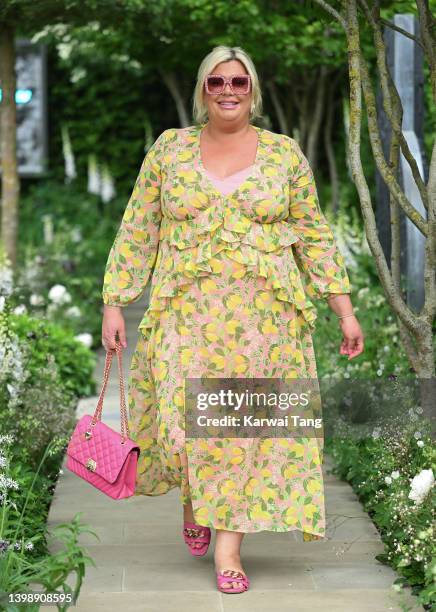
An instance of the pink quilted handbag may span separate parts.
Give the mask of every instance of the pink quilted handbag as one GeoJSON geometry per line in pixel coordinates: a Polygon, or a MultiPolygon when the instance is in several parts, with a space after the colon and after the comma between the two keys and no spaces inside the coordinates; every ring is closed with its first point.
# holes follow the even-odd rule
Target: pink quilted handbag
{"type": "Polygon", "coordinates": [[[113,499],[120,499],[134,495],[138,459],[140,450],[139,446],[129,438],[129,434],[124,389],[122,363],[122,348],[120,343],[117,339],[115,349],[107,350],[104,372],[104,380],[94,415],[85,415],[78,421],[67,448],[67,468],[113,499]],[[121,428],[121,434],[108,426],[101,421],[104,394],[107,384],[113,356],[117,352],[120,386],[121,428]]]}

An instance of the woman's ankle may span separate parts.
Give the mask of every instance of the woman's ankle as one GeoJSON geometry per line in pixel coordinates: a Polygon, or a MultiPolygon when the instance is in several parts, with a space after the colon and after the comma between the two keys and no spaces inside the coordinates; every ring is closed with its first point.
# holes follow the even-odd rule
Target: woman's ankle
{"type": "Polygon", "coordinates": [[[240,552],[235,551],[233,552],[219,551],[218,554],[215,550],[214,557],[214,562],[219,565],[231,562],[232,563],[241,564],[241,559],[240,552]]]}
{"type": "Polygon", "coordinates": [[[183,506],[183,512],[184,520],[188,522],[195,522],[193,514],[192,502],[188,502],[188,504],[184,505],[183,506]]]}

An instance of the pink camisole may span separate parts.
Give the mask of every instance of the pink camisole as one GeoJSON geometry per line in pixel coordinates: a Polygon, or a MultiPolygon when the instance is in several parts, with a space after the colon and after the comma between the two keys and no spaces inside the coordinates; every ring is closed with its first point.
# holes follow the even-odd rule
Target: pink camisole
{"type": "Polygon", "coordinates": [[[238,185],[242,183],[251,173],[254,163],[248,167],[244,168],[241,170],[228,176],[223,179],[213,174],[210,170],[204,169],[209,179],[214,185],[216,189],[225,195],[232,193],[237,189],[238,185]]]}

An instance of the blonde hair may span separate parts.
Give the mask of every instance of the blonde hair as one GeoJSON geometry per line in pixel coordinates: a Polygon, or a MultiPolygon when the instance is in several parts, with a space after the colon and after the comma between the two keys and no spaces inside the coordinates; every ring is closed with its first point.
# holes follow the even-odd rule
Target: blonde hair
{"type": "Polygon", "coordinates": [[[241,62],[250,76],[252,84],[252,98],[250,116],[250,120],[257,118],[262,116],[262,98],[258,76],[253,62],[246,52],[240,47],[232,47],[221,45],[214,48],[202,61],[198,69],[196,86],[195,86],[193,98],[193,115],[195,123],[202,123],[207,120],[208,112],[207,105],[205,104],[203,94],[205,77],[213,71],[217,64],[232,60],[237,60],[241,62]]]}

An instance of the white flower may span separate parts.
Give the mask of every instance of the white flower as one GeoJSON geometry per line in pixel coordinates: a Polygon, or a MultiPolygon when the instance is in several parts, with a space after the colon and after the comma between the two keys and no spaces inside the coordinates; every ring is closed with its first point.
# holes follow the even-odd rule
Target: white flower
{"type": "Polygon", "coordinates": [[[434,484],[434,475],[432,469],[424,469],[412,479],[411,484],[411,489],[408,497],[415,502],[416,506],[422,503],[434,484]]]}
{"type": "Polygon", "coordinates": [[[418,440],[422,438],[422,433],[418,431],[414,433],[414,438],[418,440]]]}
{"type": "Polygon", "coordinates": [[[7,260],[1,263],[0,268],[0,294],[8,296],[12,293],[13,287],[13,272],[8,259],[4,258],[7,260]]]}
{"type": "Polygon", "coordinates": [[[66,290],[65,286],[58,284],[53,286],[52,287],[49,292],[48,296],[52,301],[56,301],[63,297],[63,296],[66,292],[66,290]]]}
{"type": "Polygon", "coordinates": [[[18,389],[9,383],[7,383],[6,387],[11,397],[17,397],[18,393],[18,389]]]}
{"type": "Polygon", "coordinates": [[[54,233],[53,218],[51,214],[46,214],[42,216],[43,226],[43,230],[44,240],[45,244],[49,244],[53,243],[54,237],[54,233]]]}
{"type": "Polygon", "coordinates": [[[372,437],[373,439],[377,439],[380,438],[381,432],[380,434],[380,429],[376,428],[377,429],[374,429],[372,433],[372,437]]]}
{"type": "Polygon", "coordinates": [[[80,242],[82,239],[82,232],[80,227],[75,227],[70,231],[71,240],[76,243],[80,242]]]}
{"type": "Polygon", "coordinates": [[[83,333],[75,336],[75,339],[82,343],[89,348],[93,345],[92,344],[93,339],[91,334],[87,333],[83,333]]]}
{"type": "Polygon", "coordinates": [[[17,490],[19,487],[18,483],[12,479],[8,477],[6,477],[2,474],[0,474],[0,487],[1,489],[12,488],[17,490]]]}
{"type": "Polygon", "coordinates": [[[65,313],[68,316],[72,317],[76,317],[76,318],[81,316],[81,312],[78,306],[75,305],[68,308],[65,313]]]}
{"type": "Polygon", "coordinates": [[[23,304],[21,304],[14,308],[13,313],[17,315],[25,314],[27,311],[27,309],[25,305],[23,304]]]}
{"type": "Polygon", "coordinates": [[[400,475],[400,472],[398,471],[392,471],[391,476],[394,479],[398,479],[400,475]]]}
{"type": "Polygon", "coordinates": [[[65,286],[59,284],[55,284],[50,290],[48,294],[49,299],[53,301],[54,303],[59,304],[63,304],[71,301],[71,297],[67,290],[66,290],[65,286]]]}
{"type": "Polygon", "coordinates": [[[59,306],[53,303],[49,303],[46,309],[46,314],[49,319],[51,315],[55,313],[57,313],[59,306]]]}
{"type": "Polygon", "coordinates": [[[390,485],[391,483],[392,485],[392,480],[391,476],[386,476],[385,479],[386,484],[390,485]]]}
{"type": "Polygon", "coordinates": [[[112,199],[116,195],[114,186],[114,182],[109,170],[108,165],[104,164],[101,176],[100,193],[103,202],[106,203],[112,199]]]}
{"type": "Polygon", "coordinates": [[[424,444],[423,440],[418,440],[417,442],[417,446],[421,448],[425,447],[424,446],[424,444]]]}
{"type": "Polygon", "coordinates": [[[38,294],[31,294],[30,299],[30,304],[33,306],[38,306],[43,305],[45,301],[43,296],[38,294]]]}
{"type": "Polygon", "coordinates": [[[88,192],[98,195],[100,192],[101,178],[95,154],[90,154],[88,157],[88,192]]]}
{"type": "Polygon", "coordinates": [[[30,540],[25,546],[26,549],[29,550],[33,550],[34,546],[32,542],[30,540]]]}
{"type": "Polygon", "coordinates": [[[73,67],[70,74],[70,82],[75,83],[80,80],[86,77],[87,73],[86,69],[82,67],[73,67]]]}
{"type": "Polygon", "coordinates": [[[61,42],[57,44],[57,49],[59,56],[62,60],[68,60],[71,54],[73,47],[72,45],[64,42],[61,42]]]}
{"type": "Polygon", "coordinates": [[[65,123],[61,129],[62,140],[64,161],[65,171],[65,182],[68,183],[77,176],[74,154],[72,148],[68,127],[65,123]]]}
{"type": "Polygon", "coordinates": [[[3,312],[6,301],[5,297],[4,296],[0,296],[0,312],[3,312]]]}

